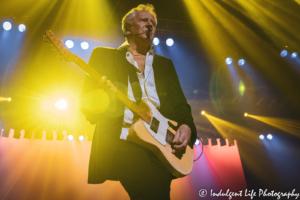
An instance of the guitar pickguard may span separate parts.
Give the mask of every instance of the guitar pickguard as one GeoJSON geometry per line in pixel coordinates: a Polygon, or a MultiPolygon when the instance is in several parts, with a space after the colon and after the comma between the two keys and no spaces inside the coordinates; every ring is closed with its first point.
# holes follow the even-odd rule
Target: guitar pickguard
{"type": "Polygon", "coordinates": [[[149,107],[151,110],[152,114],[151,121],[150,125],[143,121],[143,123],[146,128],[151,135],[161,144],[165,146],[166,146],[167,140],[167,133],[169,126],[168,124],[169,120],[160,114],[160,113],[155,107],[149,100],[145,100],[145,102],[149,107]]]}

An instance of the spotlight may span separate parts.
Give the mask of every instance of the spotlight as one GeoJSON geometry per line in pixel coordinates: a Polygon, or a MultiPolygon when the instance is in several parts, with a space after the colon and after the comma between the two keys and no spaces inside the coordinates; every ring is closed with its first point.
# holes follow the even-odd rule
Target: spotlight
{"type": "Polygon", "coordinates": [[[55,107],[60,110],[66,110],[68,105],[68,102],[64,99],[60,99],[55,103],[55,107]]]}
{"type": "Polygon", "coordinates": [[[195,94],[199,93],[198,92],[198,90],[196,89],[192,92],[195,94]]]}
{"type": "Polygon", "coordinates": [[[18,30],[21,32],[25,32],[26,30],[26,26],[24,24],[20,24],[18,27],[18,30]]]}
{"type": "Polygon", "coordinates": [[[270,141],[273,137],[271,134],[268,134],[267,137],[270,141]]]}
{"type": "Polygon", "coordinates": [[[68,135],[68,137],[67,137],[69,141],[71,141],[75,138],[74,137],[73,135],[68,135]]]}
{"type": "Polygon", "coordinates": [[[239,89],[240,91],[240,93],[243,97],[244,91],[245,93],[246,88],[243,83],[241,80],[239,89]]]}
{"type": "Polygon", "coordinates": [[[291,55],[291,58],[295,58],[299,55],[298,54],[297,52],[293,52],[291,55]]]}
{"type": "Polygon", "coordinates": [[[166,41],[167,46],[172,46],[174,44],[174,40],[170,38],[169,37],[166,41]]]}
{"type": "Polygon", "coordinates": [[[245,114],[244,112],[244,116],[247,117],[248,115],[247,111],[245,114]]]}
{"type": "Polygon", "coordinates": [[[7,101],[10,102],[11,100],[11,98],[8,98],[7,101]]]}
{"type": "Polygon", "coordinates": [[[12,24],[10,22],[6,21],[3,23],[3,26],[4,30],[8,31],[11,30],[12,26],[12,24]]]}
{"type": "Polygon", "coordinates": [[[282,50],[280,54],[281,56],[282,57],[283,57],[287,56],[288,52],[287,50],[282,50]]]}
{"type": "Polygon", "coordinates": [[[259,138],[261,140],[265,139],[264,138],[264,135],[260,135],[259,138]]]}
{"type": "Polygon", "coordinates": [[[79,137],[79,141],[83,141],[84,140],[84,136],[82,135],[80,136],[79,137]]]}
{"type": "Polygon", "coordinates": [[[232,62],[233,61],[231,57],[229,57],[225,59],[225,63],[228,65],[230,65],[232,62]]]}
{"type": "Polygon", "coordinates": [[[89,48],[89,44],[87,42],[83,42],[81,43],[81,47],[83,50],[87,50],[89,48]]]}
{"type": "Polygon", "coordinates": [[[238,65],[243,66],[245,64],[245,60],[244,59],[241,59],[238,61],[238,65]]]}
{"type": "Polygon", "coordinates": [[[204,115],[205,115],[205,111],[202,111],[201,114],[204,115]]]}
{"type": "Polygon", "coordinates": [[[194,144],[195,145],[199,145],[200,143],[199,138],[196,138],[196,140],[194,144]]]}
{"type": "Polygon", "coordinates": [[[157,37],[154,37],[153,42],[154,45],[158,45],[160,41],[157,37]]]}
{"type": "Polygon", "coordinates": [[[74,47],[74,42],[71,40],[67,40],[65,43],[66,46],[70,49],[74,47]]]}

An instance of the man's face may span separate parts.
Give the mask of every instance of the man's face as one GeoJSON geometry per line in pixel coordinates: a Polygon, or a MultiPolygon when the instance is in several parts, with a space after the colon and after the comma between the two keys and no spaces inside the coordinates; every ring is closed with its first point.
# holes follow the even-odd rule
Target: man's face
{"type": "Polygon", "coordinates": [[[156,30],[156,26],[155,19],[153,16],[153,15],[146,11],[136,11],[135,16],[132,21],[131,25],[129,29],[130,30],[130,34],[134,35],[135,34],[139,34],[145,32],[147,33],[135,36],[132,37],[134,38],[142,41],[151,44],[155,34],[156,30]],[[148,29],[148,27],[152,27],[152,31],[150,32],[146,32],[148,29]]]}

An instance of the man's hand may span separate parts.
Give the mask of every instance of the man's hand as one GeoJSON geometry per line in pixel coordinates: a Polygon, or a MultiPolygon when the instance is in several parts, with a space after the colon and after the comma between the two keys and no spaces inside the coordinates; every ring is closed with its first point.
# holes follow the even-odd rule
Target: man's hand
{"type": "Polygon", "coordinates": [[[191,139],[191,129],[186,125],[184,124],[180,126],[176,132],[173,142],[173,146],[172,153],[176,153],[181,151],[184,150],[190,141],[191,139]]]}
{"type": "Polygon", "coordinates": [[[100,80],[98,85],[100,89],[101,89],[107,92],[112,92],[116,93],[117,92],[117,88],[112,84],[110,80],[107,80],[106,76],[103,76],[101,80],[100,80]]]}

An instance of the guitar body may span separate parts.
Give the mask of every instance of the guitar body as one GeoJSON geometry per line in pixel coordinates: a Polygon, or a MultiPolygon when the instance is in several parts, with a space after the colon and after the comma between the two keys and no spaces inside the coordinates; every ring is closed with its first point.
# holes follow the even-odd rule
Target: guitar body
{"type": "Polygon", "coordinates": [[[144,100],[140,102],[148,106],[149,112],[151,112],[152,120],[150,125],[146,123],[141,119],[137,120],[129,129],[129,134],[126,140],[132,141],[151,150],[159,159],[168,170],[176,177],[182,177],[187,175],[191,172],[193,165],[194,151],[188,144],[185,150],[185,152],[181,152],[177,154],[173,154],[172,151],[171,142],[176,132],[171,126],[169,126],[168,122],[175,126],[177,125],[177,122],[172,121],[164,117],[160,113],[155,107],[149,100],[144,100]],[[156,120],[159,122],[158,129],[151,127],[151,126],[156,120]],[[169,143],[167,139],[165,139],[169,137],[169,143]],[[172,135],[170,138],[170,133],[172,135]]]}

